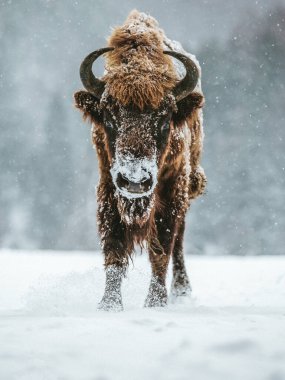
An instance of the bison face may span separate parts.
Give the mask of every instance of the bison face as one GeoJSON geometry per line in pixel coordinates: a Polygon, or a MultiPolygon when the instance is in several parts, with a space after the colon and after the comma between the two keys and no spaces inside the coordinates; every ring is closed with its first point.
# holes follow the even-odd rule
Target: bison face
{"type": "Polygon", "coordinates": [[[150,215],[155,196],[155,189],[158,179],[158,175],[167,151],[169,137],[172,126],[172,101],[173,97],[169,96],[162,103],[158,110],[148,110],[142,111],[130,108],[123,107],[108,99],[105,104],[103,103],[103,124],[106,138],[105,139],[111,164],[111,173],[113,183],[116,189],[116,193],[121,211],[121,215],[125,222],[132,223],[135,221],[140,225],[147,221],[150,215]]]}
{"type": "Polygon", "coordinates": [[[104,110],[104,116],[103,123],[106,136],[106,141],[112,165],[111,172],[114,184],[119,193],[128,198],[138,198],[151,195],[156,187],[158,172],[167,148],[170,129],[172,112],[170,101],[165,100],[158,110],[150,110],[143,112],[136,110],[128,109],[124,107],[108,105],[104,110]]]}

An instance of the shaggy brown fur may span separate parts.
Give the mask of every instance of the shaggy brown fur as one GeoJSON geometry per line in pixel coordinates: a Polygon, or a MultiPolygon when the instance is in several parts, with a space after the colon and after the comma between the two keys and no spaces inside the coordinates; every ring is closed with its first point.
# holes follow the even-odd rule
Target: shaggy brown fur
{"type": "Polygon", "coordinates": [[[177,80],[177,76],[171,60],[169,56],[163,54],[163,34],[159,29],[156,20],[134,10],[129,16],[123,26],[115,28],[109,39],[108,44],[115,49],[107,55],[107,63],[106,68],[108,73],[104,76],[103,80],[107,83],[109,94],[120,102],[124,106],[132,104],[143,110],[147,105],[157,109],[167,92],[173,88],[177,80]]]}
{"type": "Polygon", "coordinates": [[[100,306],[106,310],[123,308],[120,291],[121,280],[136,243],[141,245],[146,241],[152,268],[152,278],[145,306],[161,306],[166,303],[167,297],[165,279],[170,256],[173,255],[173,275],[172,292],[176,295],[182,295],[191,290],[183,259],[183,237],[185,225],[185,216],[191,201],[204,191],[206,178],[200,164],[203,139],[203,132],[201,122],[201,109],[204,103],[204,98],[201,92],[193,92],[176,104],[169,91],[176,83],[176,74],[169,58],[163,54],[163,32],[159,29],[155,20],[135,11],[129,17],[123,27],[115,29],[108,43],[116,49],[108,54],[107,66],[108,72],[103,79],[107,84],[103,97],[100,101],[86,91],[80,91],[75,94],[75,104],[93,124],[92,139],[97,151],[101,176],[97,194],[98,198],[98,223],[105,257],[106,277],[106,290],[100,306]],[[151,158],[155,151],[158,168],[157,185],[151,195],[133,199],[126,198],[116,190],[112,170],[119,157],[151,158]]]}

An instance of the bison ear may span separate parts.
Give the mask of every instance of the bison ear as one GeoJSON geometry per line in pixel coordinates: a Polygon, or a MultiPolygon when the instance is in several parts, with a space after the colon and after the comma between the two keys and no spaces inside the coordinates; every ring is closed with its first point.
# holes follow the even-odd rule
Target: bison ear
{"type": "Polygon", "coordinates": [[[88,119],[92,122],[98,123],[102,122],[103,117],[102,116],[102,111],[100,107],[100,102],[95,96],[90,93],[86,91],[79,91],[74,94],[75,107],[79,109],[83,114],[83,116],[84,120],[88,119]]]}
{"type": "Polygon", "coordinates": [[[173,115],[173,120],[175,124],[179,124],[185,120],[191,115],[194,110],[198,108],[202,108],[204,104],[204,97],[201,93],[193,92],[181,100],[177,103],[177,110],[173,115]]]}

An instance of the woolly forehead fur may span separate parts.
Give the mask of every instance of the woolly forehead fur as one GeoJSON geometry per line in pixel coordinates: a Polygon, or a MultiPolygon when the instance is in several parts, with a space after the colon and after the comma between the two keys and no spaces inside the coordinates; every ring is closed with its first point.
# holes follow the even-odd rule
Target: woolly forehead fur
{"type": "Polygon", "coordinates": [[[177,79],[176,72],[172,62],[171,58],[163,53],[163,41],[164,35],[163,31],[159,29],[157,21],[152,17],[134,10],[129,15],[123,26],[115,28],[108,41],[108,45],[115,48],[106,55],[106,74],[103,79],[107,85],[108,94],[117,100],[123,106],[133,105],[142,110],[146,107],[157,109],[165,95],[175,86],[177,79]]]}

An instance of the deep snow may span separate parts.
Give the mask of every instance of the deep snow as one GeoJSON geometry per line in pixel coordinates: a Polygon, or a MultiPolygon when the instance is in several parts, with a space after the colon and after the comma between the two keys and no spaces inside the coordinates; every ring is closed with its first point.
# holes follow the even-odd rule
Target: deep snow
{"type": "Polygon", "coordinates": [[[145,255],[136,257],[123,284],[123,298],[125,311],[120,313],[109,313],[96,310],[96,305],[103,293],[104,277],[101,254],[41,252],[21,252],[1,251],[0,256],[0,380],[71,380],[144,379],[243,380],[285,380],[285,257],[186,257],[193,289],[192,298],[173,303],[163,309],[143,309],[142,305],[148,289],[150,269],[145,255]]]}

